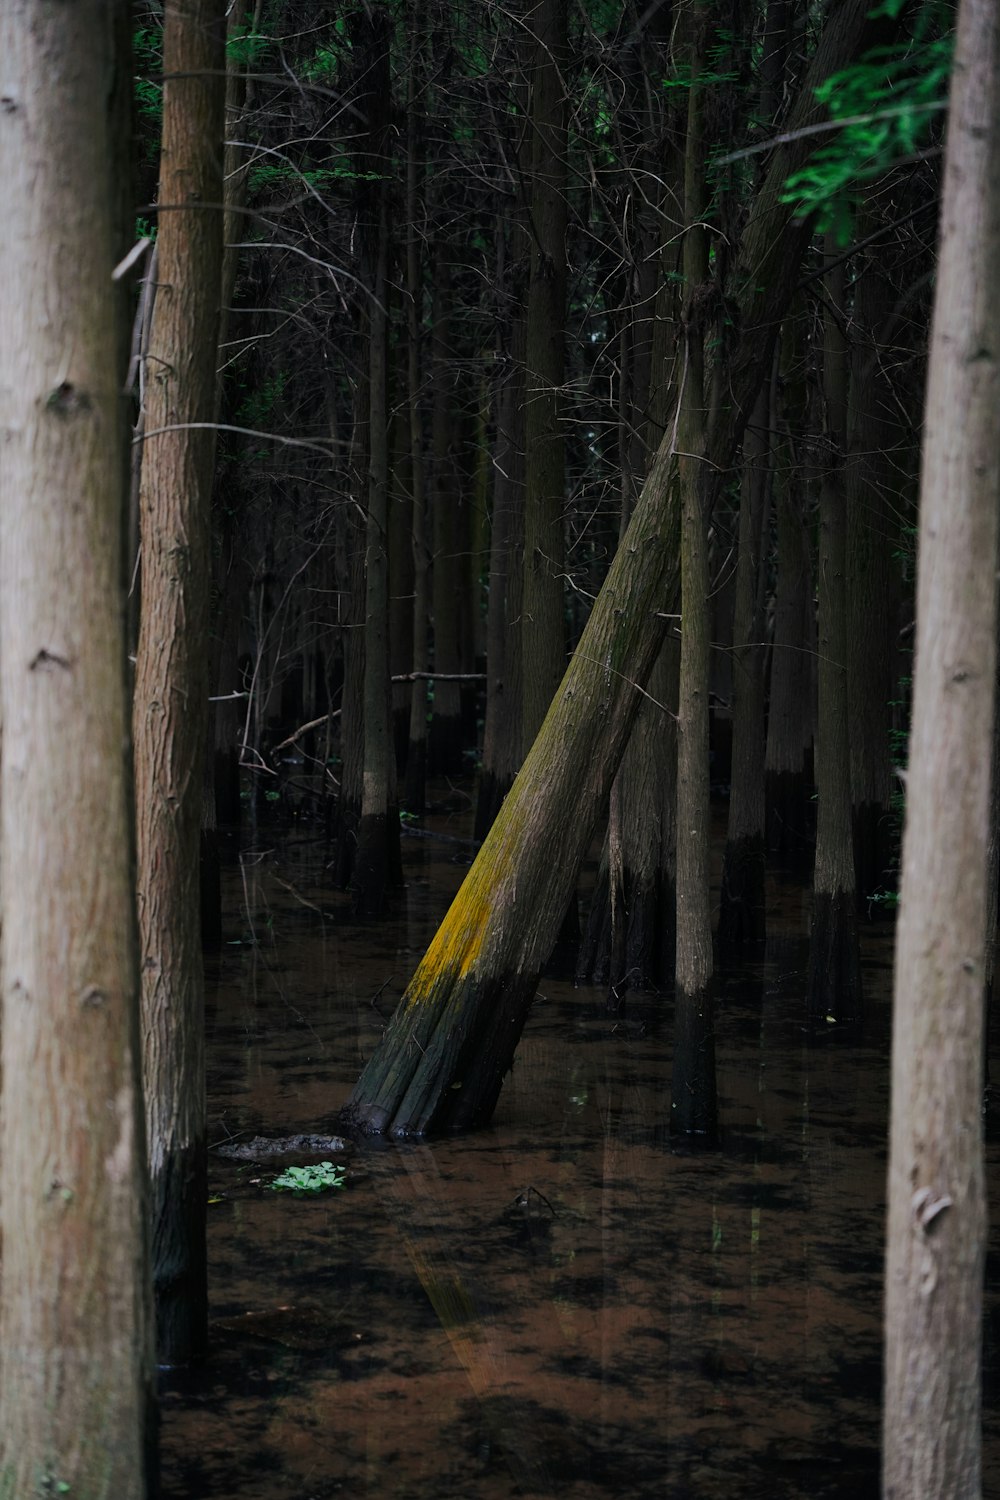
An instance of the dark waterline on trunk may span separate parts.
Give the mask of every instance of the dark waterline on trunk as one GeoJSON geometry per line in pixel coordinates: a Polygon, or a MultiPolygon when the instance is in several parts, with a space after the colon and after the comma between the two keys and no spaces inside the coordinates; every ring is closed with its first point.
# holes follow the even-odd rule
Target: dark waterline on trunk
{"type": "MultiPolygon", "coordinates": [[[[349,1186],[315,1200],[268,1190],[286,1160],[247,1164],[212,1153],[209,1169],[210,1356],[199,1371],[165,1375],[161,1432],[163,1500],[320,1500],[345,1494],[425,1500],[505,1500],[515,1496],[695,1500],[873,1500],[878,1495],[881,1299],[892,935],[888,923],[861,934],[867,1006],[862,1037],[811,1042],[805,1012],[808,953],[801,888],[769,881],[767,958],[716,973],[715,1030],[720,1146],[691,1155],[670,1139],[673,996],[631,995],[624,1015],[608,1016],[605,991],[544,979],[491,1127],[469,1136],[417,1144],[363,1143],[344,1152],[349,1186]]],[[[321,840],[265,830],[239,866],[223,869],[226,947],[208,962],[209,1140],[328,1132],[472,857],[462,842],[405,839],[406,891],[397,916],[380,925],[353,923],[347,898],[333,889],[321,840]]],[[[997,1393],[1000,1239],[994,1228],[987,1274],[984,1496],[1000,1500],[1000,1403],[997,1393]]],[[[468,815],[431,817],[427,826],[459,837],[469,831],[468,815]]],[[[1000,1142],[987,1143],[991,1186],[1000,1178],[1000,1142]]]]}

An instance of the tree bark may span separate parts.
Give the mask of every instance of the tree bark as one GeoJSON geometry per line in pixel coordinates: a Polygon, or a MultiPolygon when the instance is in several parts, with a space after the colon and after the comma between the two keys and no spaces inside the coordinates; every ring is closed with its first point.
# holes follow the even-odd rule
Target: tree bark
{"type": "Polygon", "coordinates": [[[744,440],[740,502],[733,654],[733,745],[729,819],[723,865],[719,930],[720,946],[730,950],[765,939],[765,710],[763,684],[764,647],[763,642],[764,620],[761,550],[770,480],[771,383],[762,388],[744,440]]]}
{"type": "Polygon", "coordinates": [[[708,17],[697,18],[691,46],[685,162],[685,202],[683,360],[680,381],[677,466],[681,509],[681,637],[677,740],[675,1031],[671,1100],[671,1127],[676,1133],[714,1138],[717,1128],[712,1009],[713,956],[710,893],[709,676],[710,633],[710,597],[708,559],[707,413],[705,407],[705,339],[710,302],[708,243],[706,227],[705,152],[701,74],[707,42],[708,17]]]}
{"type": "Polygon", "coordinates": [[[129,28],[126,5],[86,0],[64,12],[34,0],[14,0],[0,9],[0,50],[5,68],[0,154],[5,206],[4,277],[0,297],[0,694],[3,726],[0,859],[3,868],[2,1037],[3,1110],[0,1125],[0,1185],[4,1230],[0,1310],[0,1495],[6,1500],[57,1492],[98,1500],[141,1500],[153,1487],[152,1363],[146,1180],[138,1024],[138,965],[133,878],[134,828],[130,778],[122,550],[127,493],[121,325],[111,273],[122,252],[118,103],[130,87],[130,58],[115,48],[129,28]]]}
{"type": "Polygon", "coordinates": [[[532,134],[530,223],[531,245],[526,346],[524,595],[522,608],[523,746],[526,751],[538,731],[565,670],[565,628],[563,615],[565,444],[560,409],[565,372],[567,153],[565,80],[567,0],[540,0],[528,10],[524,21],[532,46],[531,119],[532,134]]]}
{"type": "Polygon", "coordinates": [[[987,0],[961,0],[952,83],[921,479],[915,680],[895,976],[887,1270],[883,1485],[885,1500],[976,1500],[981,1492],[980,1438],[982,1297],[986,1228],[981,1107],[983,970],[988,924],[986,908],[990,789],[996,686],[1000,360],[1000,186],[996,170],[1000,141],[1000,12],[987,0]]]}
{"type": "Polygon", "coordinates": [[[387,12],[378,10],[365,25],[368,141],[364,160],[374,179],[361,199],[371,295],[367,310],[369,366],[369,460],[365,566],[364,736],[362,798],[352,889],[355,915],[373,917],[385,912],[390,886],[400,884],[399,819],[396,803],[389,653],[389,328],[390,214],[389,191],[390,30],[387,12]]]}
{"type": "Polygon", "coordinates": [[[811,1022],[820,1026],[861,1019],[862,990],[857,928],[850,789],[850,739],[848,731],[846,569],[847,518],[843,466],[847,408],[848,349],[845,331],[844,277],[842,265],[827,278],[828,301],[824,318],[824,378],[827,446],[821,488],[818,608],[819,624],[817,775],[817,833],[807,1006],[811,1022]]]}
{"type": "Polygon", "coordinates": [[[770,690],[765,759],[766,834],[768,849],[782,865],[806,875],[811,871],[814,857],[813,744],[815,717],[814,657],[815,637],[812,570],[805,523],[804,466],[799,457],[806,423],[806,352],[801,332],[801,315],[787,319],[782,335],[780,381],[784,388],[782,437],[776,454],[774,494],[777,543],[777,575],[774,599],[773,643],[770,655],[770,690]]]}
{"type": "Polygon", "coordinates": [[[137,880],[143,991],[144,1074],[150,1161],[158,1352],[161,1362],[182,1363],[203,1352],[207,1336],[205,1106],[202,967],[199,934],[198,854],[208,679],[210,513],[215,431],[185,425],[214,421],[223,224],[221,167],[224,94],[224,8],[219,0],[170,1],[164,8],[164,99],[158,247],[160,282],[150,335],[145,440],[141,489],[142,602],[134,703],[138,853],[137,880]]]}

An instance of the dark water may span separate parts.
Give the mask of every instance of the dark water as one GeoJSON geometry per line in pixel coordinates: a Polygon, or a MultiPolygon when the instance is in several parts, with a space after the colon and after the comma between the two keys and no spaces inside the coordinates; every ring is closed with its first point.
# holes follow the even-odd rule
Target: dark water
{"type": "MultiPolygon", "coordinates": [[[[887,1106],[891,931],[882,925],[863,935],[869,1014],[862,1045],[809,1045],[802,1026],[807,901],[795,887],[771,887],[774,937],[764,963],[720,976],[717,1053],[723,1145],[708,1155],[678,1155],[667,1138],[672,1023],[669,999],[636,999],[623,1023],[606,1016],[600,992],[544,980],[492,1129],[465,1138],[351,1151],[348,1188],[312,1201],[269,1191],[274,1170],[212,1157],[209,1241],[213,1354],[199,1372],[165,1378],[162,1432],[163,1490],[168,1500],[319,1500],[347,1494],[415,1500],[503,1500],[515,1496],[735,1499],[878,1495],[881,1277],[887,1106]]],[[[324,846],[305,835],[264,833],[227,874],[227,947],[209,972],[209,1104],[211,1140],[328,1129],[465,869],[465,845],[438,839],[406,839],[407,899],[397,920],[359,929],[323,875],[324,846]]],[[[985,1495],[999,1497],[996,1346],[998,1239],[994,1230],[988,1277],[985,1495]]],[[[458,839],[468,822],[442,815],[428,824],[458,839]]],[[[991,1140],[988,1167],[996,1188],[1000,1150],[991,1140]]]]}

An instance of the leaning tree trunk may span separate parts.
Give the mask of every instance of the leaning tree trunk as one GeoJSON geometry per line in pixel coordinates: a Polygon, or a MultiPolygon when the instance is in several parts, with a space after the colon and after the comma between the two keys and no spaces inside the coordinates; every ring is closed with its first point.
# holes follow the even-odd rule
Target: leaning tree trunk
{"type": "Polygon", "coordinates": [[[128,37],[127,6],[88,0],[62,12],[36,0],[14,0],[0,8],[0,51],[6,69],[0,152],[5,207],[4,272],[0,300],[0,696],[3,726],[0,858],[3,869],[2,1038],[3,1108],[0,1129],[0,1183],[4,1220],[3,1273],[0,1282],[0,1496],[15,1498],[61,1493],[96,1500],[141,1500],[152,1486],[152,1375],[145,1157],[141,1096],[122,553],[125,492],[123,370],[112,270],[124,247],[111,208],[120,181],[118,100],[130,88],[127,50],[115,56],[115,44],[128,37]]]}
{"type": "Polygon", "coordinates": [[[829,302],[824,319],[824,374],[827,449],[821,487],[818,609],[819,623],[817,783],[818,811],[807,1006],[811,1022],[818,1025],[859,1020],[862,998],[851,815],[847,677],[846,545],[847,535],[846,496],[843,480],[843,457],[846,422],[848,349],[845,334],[844,279],[842,266],[826,279],[829,302]]]}
{"type": "MultiPolygon", "coordinates": [[[[677,465],[669,429],[648,475],[639,502],[545,722],[486,841],[347,1104],[346,1118],[364,1130],[404,1135],[463,1128],[490,1119],[542,971],[573,895],[578,869],[623,750],[677,589],[677,465]]],[[[848,0],[828,22],[789,124],[791,139],[777,149],[744,231],[734,285],[740,289],[732,307],[736,328],[730,366],[730,401],[720,409],[708,449],[723,469],[731,462],[746,416],[770,362],[774,338],[760,333],[777,327],[789,301],[808,233],[779,201],[785,179],[807,148],[800,128],[815,119],[815,84],[849,59],[865,36],[867,0],[848,0]]]]}
{"type": "Polygon", "coordinates": [[[916,662],[895,977],[887,1271],[883,1483],[885,1500],[978,1500],[980,1493],[982,1294],[986,1232],[981,1105],[983,969],[988,923],[986,908],[990,789],[996,686],[1000,353],[1000,14],[987,0],[961,0],[947,139],[940,250],[926,403],[918,558],[916,662]]]}
{"type": "Polygon", "coordinates": [[[206,1225],[206,1139],[202,960],[200,951],[198,861],[203,751],[207,715],[211,492],[215,431],[194,425],[213,423],[223,220],[221,167],[224,90],[224,7],[219,0],[171,0],[164,12],[164,112],[159,200],[165,207],[159,223],[159,287],[150,336],[145,442],[141,487],[142,602],[133,712],[138,839],[137,882],[142,969],[146,1107],[152,1194],[153,1258],[159,1358],[166,1363],[183,1362],[203,1352],[207,1336],[206,1225]]]}

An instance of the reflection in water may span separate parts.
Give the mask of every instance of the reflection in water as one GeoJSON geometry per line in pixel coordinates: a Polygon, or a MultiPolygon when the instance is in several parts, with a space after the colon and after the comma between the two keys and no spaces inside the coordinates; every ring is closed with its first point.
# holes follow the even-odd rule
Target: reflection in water
{"type": "MultiPolygon", "coordinates": [[[[804,1026],[805,949],[799,891],[773,888],[768,959],[754,968],[716,975],[715,1028],[720,1144],[715,1151],[681,1155],[669,1133],[673,1006],[670,998],[631,997],[626,1017],[608,1016],[602,992],[544,981],[491,1129],[429,1144],[368,1144],[349,1151],[349,1188],[313,1201],[268,1192],[274,1168],[213,1157],[209,1230],[212,1356],[195,1374],[164,1377],[163,1492],[167,1500],[318,1500],[345,1494],[425,1500],[507,1500],[507,1496],[719,1498],[877,1496],[881,1277],[887,1101],[891,933],[883,926],[864,935],[870,1014],[861,1044],[810,1044],[804,1026]]],[[[463,873],[463,846],[407,839],[407,908],[388,925],[357,927],[324,877],[322,843],[277,840],[228,873],[228,945],[209,979],[209,1106],[213,1139],[335,1129],[333,1119],[463,873]]],[[[987,1495],[999,1496],[994,1344],[987,1322],[987,1495]]]]}

